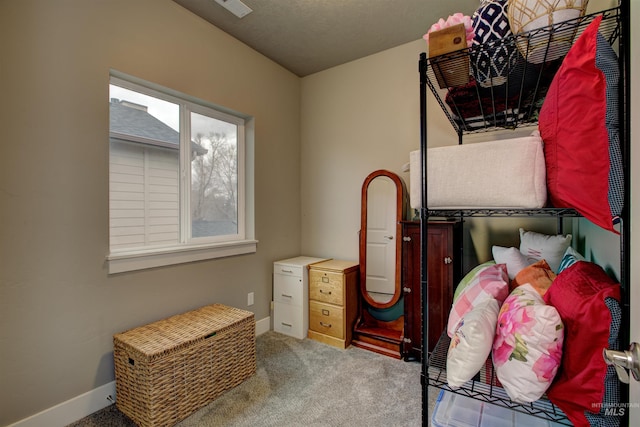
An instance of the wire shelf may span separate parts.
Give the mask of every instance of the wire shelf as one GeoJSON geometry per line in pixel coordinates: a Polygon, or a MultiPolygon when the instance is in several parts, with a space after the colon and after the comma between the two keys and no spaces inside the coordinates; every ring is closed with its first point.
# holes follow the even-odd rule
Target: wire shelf
{"type": "MultiPolygon", "coordinates": [[[[462,135],[528,126],[537,126],[539,112],[551,83],[563,60],[573,43],[593,20],[602,15],[599,32],[617,50],[624,50],[621,33],[623,17],[620,6],[531,31],[510,36],[496,42],[488,43],[430,58],[421,53],[419,65],[421,89],[421,150],[425,153],[427,128],[426,117],[426,86],[430,90],[462,142],[462,135]],[[493,67],[482,70],[488,59],[498,55],[507,55],[506,67],[497,73],[493,67]],[[464,79],[468,83],[459,83],[461,73],[464,79]],[[546,46],[541,50],[536,47],[546,46]]],[[[428,396],[427,386],[433,387],[568,426],[573,425],[564,413],[544,396],[535,402],[523,404],[512,401],[497,381],[490,356],[476,377],[454,390],[447,383],[446,361],[450,340],[445,330],[431,354],[424,358],[422,376],[424,397],[428,396]]],[[[449,209],[427,207],[420,210],[421,221],[436,217],[452,220],[470,217],[547,217],[557,219],[561,231],[563,218],[582,217],[575,209],[549,207],[538,209],[497,208],[449,209]]],[[[426,277],[427,233],[423,230],[423,277],[426,277]]],[[[422,290],[426,295],[427,283],[423,278],[422,290]]]]}
{"type": "Polygon", "coordinates": [[[544,217],[544,216],[557,218],[574,217],[582,217],[576,210],[569,208],[553,208],[528,209],[499,209],[495,208],[453,209],[429,209],[426,211],[427,217],[440,217],[449,218],[472,217],[544,217]]]}
{"type": "Polygon", "coordinates": [[[615,8],[530,31],[509,36],[502,39],[427,59],[427,84],[457,134],[493,131],[500,128],[511,129],[537,123],[539,112],[549,87],[567,52],[583,31],[596,17],[602,15],[599,32],[613,45],[620,35],[620,8],[615,8]],[[461,76],[469,83],[455,86],[446,83],[460,81],[461,76]],[[499,71],[490,63],[495,60],[505,64],[499,71]],[[541,44],[546,47],[541,51],[541,44]]]}
{"type": "Polygon", "coordinates": [[[444,332],[430,356],[428,366],[428,385],[457,394],[472,398],[558,423],[562,425],[573,425],[562,411],[545,398],[529,403],[521,403],[513,402],[499,384],[494,371],[490,357],[482,369],[475,378],[469,381],[459,388],[454,390],[448,386],[446,368],[447,354],[450,341],[448,335],[444,332]]]}

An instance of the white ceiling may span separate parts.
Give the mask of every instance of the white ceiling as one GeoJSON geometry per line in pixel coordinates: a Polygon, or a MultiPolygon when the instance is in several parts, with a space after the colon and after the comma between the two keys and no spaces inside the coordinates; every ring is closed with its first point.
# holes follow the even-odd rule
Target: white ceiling
{"type": "Polygon", "coordinates": [[[479,5],[480,0],[241,0],[254,11],[242,18],[237,18],[213,0],[173,0],[177,3],[301,77],[391,48],[420,39],[433,23],[456,12],[471,15],[479,5]]]}

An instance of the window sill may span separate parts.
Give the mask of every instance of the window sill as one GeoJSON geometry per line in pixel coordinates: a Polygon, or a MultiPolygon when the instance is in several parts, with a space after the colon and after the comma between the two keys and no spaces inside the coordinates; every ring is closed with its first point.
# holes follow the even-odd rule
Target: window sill
{"type": "Polygon", "coordinates": [[[257,250],[257,240],[242,240],[244,241],[221,243],[223,244],[201,245],[185,247],[174,247],[150,250],[122,252],[111,254],[107,257],[108,265],[108,273],[112,274],[158,267],[204,260],[253,253],[257,250]]]}

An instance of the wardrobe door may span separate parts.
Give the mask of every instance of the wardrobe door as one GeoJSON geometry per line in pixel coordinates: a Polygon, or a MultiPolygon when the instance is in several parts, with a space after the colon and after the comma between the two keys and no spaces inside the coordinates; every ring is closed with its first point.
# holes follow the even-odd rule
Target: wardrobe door
{"type": "Polygon", "coordinates": [[[404,313],[405,323],[403,349],[403,356],[405,360],[421,360],[422,346],[422,328],[420,270],[420,222],[408,222],[403,222],[402,245],[402,287],[404,299],[404,313]]]}
{"type": "Polygon", "coordinates": [[[453,297],[455,276],[454,272],[458,271],[459,260],[453,254],[459,228],[459,223],[446,221],[440,222],[430,221],[428,227],[427,258],[427,272],[428,306],[425,312],[428,317],[428,352],[432,351],[446,327],[453,297]]]}

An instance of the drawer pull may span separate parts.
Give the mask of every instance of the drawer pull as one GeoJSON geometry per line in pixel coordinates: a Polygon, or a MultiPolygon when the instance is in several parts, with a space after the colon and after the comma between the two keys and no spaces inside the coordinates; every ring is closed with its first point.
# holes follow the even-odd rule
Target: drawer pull
{"type": "Polygon", "coordinates": [[[329,310],[326,309],[322,309],[322,315],[329,316],[330,314],[329,310]]]}
{"type": "Polygon", "coordinates": [[[280,323],[284,326],[291,327],[292,327],[292,324],[287,323],[283,322],[280,323]]]}
{"type": "Polygon", "coordinates": [[[288,298],[292,298],[292,295],[282,294],[280,295],[283,297],[288,298]]]}
{"type": "Polygon", "coordinates": [[[333,293],[330,291],[324,291],[321,289],[318,291],[322,294],[330,295],[333,293]]]}
{"type": "Polygon", "coordinates": [[[322,282],[325,283],[329,283],[329,278],[327,277],[322,277],[322,282]]]}
{"type": "Polygon", "coordinates": [[[319,322],[321,326],[330,328],[333,325],[329,324],[323,322],[319,322]]]}
{"type": "Polygon", "coordinates": [[[293,271],[291,270],[281,269],[281,272],[286,273],[293,273],[293,271]]]}

